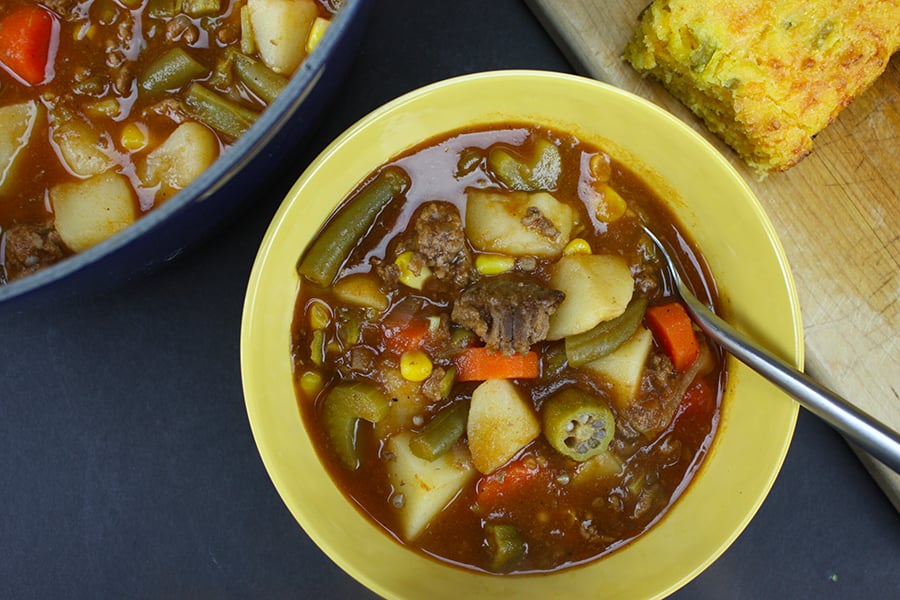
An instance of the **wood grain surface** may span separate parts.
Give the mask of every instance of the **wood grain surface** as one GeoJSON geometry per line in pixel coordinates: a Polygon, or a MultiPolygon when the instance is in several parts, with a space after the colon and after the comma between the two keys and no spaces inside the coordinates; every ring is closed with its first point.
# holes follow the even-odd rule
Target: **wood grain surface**
{"type": "MultiPolygon", "coordinates": [[[[893,57],[886,72],[815,138],[813,153],[792,169],[760,180],[724,143],[708,132],[700,120],[656,82],[641,78],[620,56],[637,22],[637,16],[650,0],[618,0],[612,3],[587,0],[525,0],[572,63],[574,70],[645,97],[682,119],[712,142],[731,162],[755,192],[774,225],[788,258],[799,293],[806,349],[806,372],[869,414],[900,431],[900,350],[897,345],[900,280],[900,202],[900,53],[893,57]]],[[[856,448],[862,461],[900,512],[900,476],[856,448]]]]}

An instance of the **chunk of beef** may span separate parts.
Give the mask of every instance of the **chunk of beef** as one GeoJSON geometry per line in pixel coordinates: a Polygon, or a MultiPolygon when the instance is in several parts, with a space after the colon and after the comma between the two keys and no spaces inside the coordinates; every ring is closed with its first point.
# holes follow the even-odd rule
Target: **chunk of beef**
{"type": "Polygon", "coordinates": [[[527,352],[533,344],[546,338],[550,317],[556,310],[565,297],[563,292],[545,287],[532,281],[503,277],[489,277],[475,283],[464,290],[453,306],[451,317],[455,322],[471,329],[482,338],[489,349],[507,354],[527,352]]]}
{"type": "Polygon", "coordinates": [[[52,225],[17,225],[5,231],[2,246],[4,250],[3,263],[5,267],[7,281],[11,281],[22,277],[61,260],[71,254],[52,225]]]}
{"type": "Polygon", "coordinates": [[[424,204],[417,215],[415,226],[414,251],[421,254],[437,279],[462,287],[470,282],[473,261],[467,242],[461,218],[456,206],[450,203],[434,201],[424,204]]]}
{"type": "MultiPolygon", "coordinates": [[[[474,262],[467,243],[462,221],[456,206],[448,202],[432,201],[422,205],[413,219],[411,228],[396,242],[393,252],[397,255],[410,251],[413,253],[408,267],[413,273],[419,273],[421,268],[428,267],[436,280],[457,289],[465,287],[471,280],[474,262]]],[[[400,270],[389,258],[386,262],[376,261],[376,270],[387,285],[395,285],[400,276],[400,270]]]]}
{"type": "Polygon", "coordinates": [[[556,227],[551,220],[544,216],[540,209],[534,206],[527,207],[526,215],[521,220],[522,224],[527,228],[532,230],[546,238],[553,240],[557,239],[561,233],[556,227]]]}

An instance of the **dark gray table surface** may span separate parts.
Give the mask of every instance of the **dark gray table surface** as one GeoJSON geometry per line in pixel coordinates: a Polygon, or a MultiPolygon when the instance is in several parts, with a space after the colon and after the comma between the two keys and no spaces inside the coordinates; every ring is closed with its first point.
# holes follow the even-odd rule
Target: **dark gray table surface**
{"type": "MultiPolygon", "coordinates": [[[[271,217],[293,180],[329,141],[372,109],[414,88],[455,75],[494,69],[527,68],[572,72],[569,65],[525,5],[515,0],[422,2],[393,0],[378,3],[352,70],[315,131],[283,163],[249,207],[211,239],[154,274],[103,295],[39,311],[0,312],[0,598],[368,598],[373,596],[319,552],[282,504],[261,463],[246,419],[239,369],[239,327],[245,287],[255,252],[271,217]]],[[[792,447],[770,495],[742,535],[710,568],[673,596],[679,598],[900,598],[900,518],[841,437],[802,410],[792,447]]]]}

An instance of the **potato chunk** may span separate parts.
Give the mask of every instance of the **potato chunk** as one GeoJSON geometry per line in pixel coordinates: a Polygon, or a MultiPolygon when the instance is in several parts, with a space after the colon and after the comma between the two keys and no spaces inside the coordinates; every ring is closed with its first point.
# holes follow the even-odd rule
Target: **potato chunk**
{"type": "Polygon", "coordinates": [[[467,192],[467,201],[465,231],[475,248],[484,252],[493,252],[517,256],[537,256],[550,257],[559,256],[570,239],[576,218],[574,211],[567,205],[558,201],[548,192],[525,193],[521,192],[504,193],[493,191],[472,189],[467,192]]]}
{"type": "Polygon", "coordinates": [[[511,381],[502,379],[491,379],[482,383],[473,391],[467,423],[467,434],[469,447],[476,469],[483,474],[490,473],[500,467],[540,434],[540,424],[530,404],[511,381]]]}
{"type": "Polygon", "coordinates": [[[30,101],[0,108],[0,163],[0,194],[5,193],[13,180],[21,162],[22,151],[32,140],[34,129],[42,108],[38,102],[30,101]]]}
{"type": "Polygon", "coordinates": [[[607,355],[585,364],[581,368],[600,376],[611,383],[613,387],[612,399],[616,408],[620,410],[630,403],[637,393],[639,388],[642,376],[653,342],[652,333],[642,325],[628,340],[611,353],[607,355]]]}
{"type": "Polygon", "coordinates": [[[55,125],[52,135],[63,160],[72,172],[83,177],[87,177],[100,174],[112,168],[114,164],[112,159],[104,150],[100,133],[93,129],[85,122],[73,119],[55,125]]]}
{"type": "Polygon", "coordinates": [[[151,152],[139,166],[138,173],[144,185],[149,187],[160,186],[157,197],[164,199],[170,197],[188,185],[208,168],[218,158],[219,146],[216,137],[208,128],[196,122],[185,122],[175,129],[163,143],[151,152]]]}
{"type": "Polygon", "coordinates": [[[610,255],[571,254],[561,258],[550,270],[550,287],[565,292],[566,298],[551,317],[547,339],[554,340],[590,330],[600,322],[617,317],[623,313],[633,295],[634,280],[627,264],[621,257],[610,255]]]}
{"type": "Polygon", "coordinates": [[[248,7],[255,43],[264,64],[274,71],[283,75],[291,75],[306,57],[306,44],[309,31],[317,16],[317,9],[313,0],[249,0],[248,7]]]}
{"type": "Polygon", "coordinates": [[[55,224],[58,232],[64,243],[75,252],[81,252],[101,242],[132,224],[136,218],[135,202],[130,182],[123,176],[110,171],[85,180],[57,185],[50,190],[50,200],[55,216],[55,224]]]}
{"type": "Polygon", "coordinates": [[[431,462],[417,457],[409,449],[410,432],[403,432],[391,437],[386,444],[387,468],[389,480],[394,489],[393,505],[398,507],[401,534],[406,541],[414,540],[442,510],[448,505],[476,474],[464,445],[458,444],[431,462]]]}

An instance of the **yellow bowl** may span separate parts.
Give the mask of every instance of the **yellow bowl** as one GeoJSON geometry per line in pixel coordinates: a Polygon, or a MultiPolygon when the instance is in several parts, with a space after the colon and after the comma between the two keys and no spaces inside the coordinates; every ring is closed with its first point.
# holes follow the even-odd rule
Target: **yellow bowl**
{"type": "Polygon", "coordinates": [[[267,232],[252,271],[243,314],[241,349],[242,376],[249,419],[261,457],[281,497],[305,531],[336,564],[377,594],[391,598],[513,597],[520,600],[571,595],[594,598],[648,598],[665,596],[689,581],[723,553],[751,519],[769,491],[786,454],[799,410],[796,403],[737,361],[728,360],[729,378],[719,430],[708,456],[687,491],[653,529],[615,553],[584,566],[544,575],[494,576],[453,568],[409,551],[366,520],[333,484],[306,434],[294,395],[290,351],[290,330],[298,283],[295,265],[304,248],[339,202],[370,172],[399,153],[436,134],[472,124],[529,121],[568,131],[584,139],[599,141],[665,195],[709,262],[730,321],[797,366],[803,365],[802,330],[796,293],[785,255],[768,219],[747,185],[711,145],[671,115],[632,94],[592,80],[562,74],[528,71],[506,71],[463,76],[416,90],[371,113],[335,140],[308,168],[288,194],[267,232]]]}

